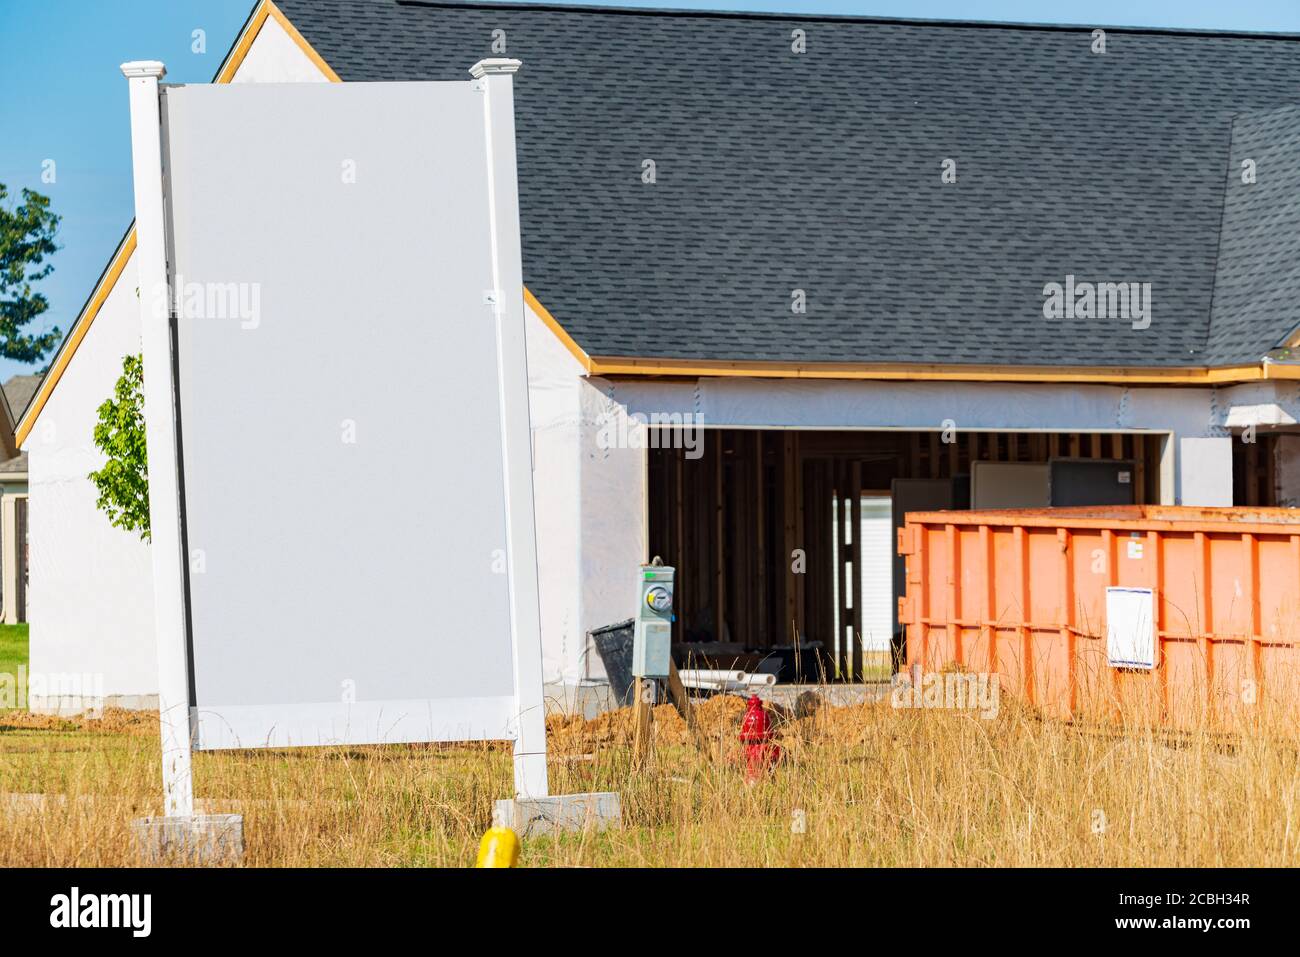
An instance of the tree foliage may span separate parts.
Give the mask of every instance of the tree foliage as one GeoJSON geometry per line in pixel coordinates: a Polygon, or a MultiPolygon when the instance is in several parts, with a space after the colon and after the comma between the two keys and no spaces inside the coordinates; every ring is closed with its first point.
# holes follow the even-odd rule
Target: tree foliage
{"type": "Polygon", "coordinates": [[[112,525],[131,531],[138,531],[143,540],[150,540],[148,477],[143,399],[143,362],[140,354],[124,357],[123,373],[116,383],[113,396],[100,405],[93,435],[94,442],[107,458],[103,468],[88,474],[98,491],[97,507],[106,513],[112,525]]]}
{"type": "Polygon", "coordinates": [[[45,295],[33,289],[33,285],[48,276],[54,267],[49,258],[58,248],[54,240],[61,217],[50,211],[48,198],[29,189],[22,189],[22,202],[11,209],[5,201],[8,195],[6,187],[0,183],[0,356],[22,362],[34,363],[55,347],[62,337],[57,327],[39,335],[25,332],[30,323],[47,310],[49,305],[45,295]]]}

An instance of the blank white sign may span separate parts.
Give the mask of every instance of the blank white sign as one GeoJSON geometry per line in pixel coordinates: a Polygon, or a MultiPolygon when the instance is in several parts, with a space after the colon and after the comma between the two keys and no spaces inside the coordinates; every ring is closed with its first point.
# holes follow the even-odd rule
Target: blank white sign
{"type": "Polygon", "coordinates": [[[1155,667],[1156,640],[1153,611],[1153,590],[1140,588],[1108,587],[1106,595],[1107,645],[1109,663],[1115,667],[1150,669],[1155,667]]]}
{"type": "Polygon", "coordinates": [[[492,282],[483,95],[466,83],[226,85],[164,88],[164,152],[170,215],[170,271],[177,298],[178,377],[185,523],[189,553],[193,682],[200,748],[508,738],[516,708],[510,622],[499,378],[494,313],[484,300],[492,282]]]}

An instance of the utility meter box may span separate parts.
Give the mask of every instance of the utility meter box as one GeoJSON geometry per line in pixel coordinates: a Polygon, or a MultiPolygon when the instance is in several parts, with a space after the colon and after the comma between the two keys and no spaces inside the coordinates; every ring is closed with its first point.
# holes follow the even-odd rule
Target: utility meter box
{"type": "Polygon", "coordinates": [[[660,565],[644,565],[640,567],[633,653],[633,675],[637,677],[663,678],[669,676],[673,614],[674,568],[660,565]]]}

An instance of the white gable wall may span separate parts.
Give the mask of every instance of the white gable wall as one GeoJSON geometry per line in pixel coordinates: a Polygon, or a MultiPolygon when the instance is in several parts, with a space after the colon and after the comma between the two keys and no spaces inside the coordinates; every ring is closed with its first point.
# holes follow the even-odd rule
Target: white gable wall
{"type": "Polygon", "coordinates": [[[328,82],[328,79],[288,35],[274,18],[267,18],[232,79],[235,83],[256,82],[328,82]]]}
{"type": "MultiPolygon", "coordinates": [[[[125,356],[141,350],[135,270],[129,261],[46,405],[24,447],[29,452],[30,666],[34,675],[90,674],[102,681],[103,693],[115,702],[131,706],[150,704],[157,685],[149,547],[134,533],[113,527],[96,505],[97,491],[86,476],[104,462],[91,437],[98,406],[111,396],[125,356]]],[[[59,701],[34,700],[33,709],[57,710],[59,701]]]]}

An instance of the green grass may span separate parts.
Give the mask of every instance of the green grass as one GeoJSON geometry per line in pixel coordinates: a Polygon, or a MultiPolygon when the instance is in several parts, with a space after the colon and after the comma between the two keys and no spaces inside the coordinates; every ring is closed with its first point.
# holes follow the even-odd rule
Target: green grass
{"type": "Polygon", "coordinates": [[[29,624],[23,623],[14,625],[0,625],[0,673],[7,673],[14,676],[15,682],[19,665],[28,665],[29,651],[29,624]]]}

